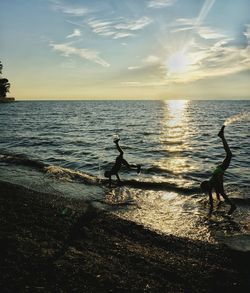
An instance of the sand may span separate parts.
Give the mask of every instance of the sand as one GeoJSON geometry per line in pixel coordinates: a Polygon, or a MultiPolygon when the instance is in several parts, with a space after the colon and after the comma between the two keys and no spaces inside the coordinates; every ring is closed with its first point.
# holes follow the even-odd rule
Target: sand
{"type": "Polygon", "coordinates": [[[168,235],[160,235],[134,223],[123,220],[107,212],[95,209],[88,203],[78,200],[71,201],[52,194],[41,193],[16,185],[5,182],[0,182],[1,232],[1,238],[3,257],[0,280],[1,292],[149,292],[250,292],[250,257],[248,253],[242,253],[231,250],[225,246],[209,244],[168,235]]]}

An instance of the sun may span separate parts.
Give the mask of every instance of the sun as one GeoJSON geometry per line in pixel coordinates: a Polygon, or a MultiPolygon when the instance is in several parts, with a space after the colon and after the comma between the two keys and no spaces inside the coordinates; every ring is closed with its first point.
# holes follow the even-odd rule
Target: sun
{"type": "Polygon", "coordinates": [[[186,71],[188,66],[189,62],[187,55],[182,51],[178,51],[173,54],[168,58],[166,66],[167,66],[167,71],[171,73],[181,73],[186,71]]]}

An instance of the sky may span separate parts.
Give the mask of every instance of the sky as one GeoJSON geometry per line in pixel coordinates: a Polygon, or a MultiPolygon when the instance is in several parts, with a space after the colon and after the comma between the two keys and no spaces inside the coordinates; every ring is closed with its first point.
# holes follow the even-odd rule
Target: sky
{"type": "Polygon", "coordinates": [[[250,0],[49,0],[0,0],[0,60],[3,65],[3,76],[9,79],[11,86],[9,96],[14,96],[19,99],[165,99],[250,99],[250,0]]]}

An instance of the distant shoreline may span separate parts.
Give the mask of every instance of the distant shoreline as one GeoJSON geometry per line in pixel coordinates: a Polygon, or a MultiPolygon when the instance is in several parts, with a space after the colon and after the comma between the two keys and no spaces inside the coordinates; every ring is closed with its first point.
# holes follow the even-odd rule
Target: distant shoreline
{"type": "Polygon", "coordinates": [[[248,98],[242,99],[159,99],[109,99],[89,99],[91,98],[85,99],[15,99],[15,102],[126,102],[154,102],[164,102],[169,101],[173,102],[176,101],[176,102],[180,101],[201,102],[245,102],[250,101],[250,97],[248,98]]]}
{"type": "Polygon", "coordinates": [[[15,98],[13,97],[7,97],[3,98],[4,97],[0,98],[0,103],[8,103],[15,102],[15,98]]]}

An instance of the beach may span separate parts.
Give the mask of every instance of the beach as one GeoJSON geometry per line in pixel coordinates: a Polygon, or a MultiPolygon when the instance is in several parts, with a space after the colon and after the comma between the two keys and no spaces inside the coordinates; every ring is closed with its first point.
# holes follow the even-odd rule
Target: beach
{"type": "Polygon", "coordinates": [[[77,199],[58,198],[58,195],[39,192],[22,186],[0,181],[1,215],[1,241],[3,245],[3,259],[1,271],[1,292],[145,292],[249,292],[250,286],[250,254],[234,251],[221,244],[214,244],[182,238],[171,235],[161,235],[149,230],[142,226],[119,218],[104,210],[99,210],[93,207],[89,202],[77,199]]]}

